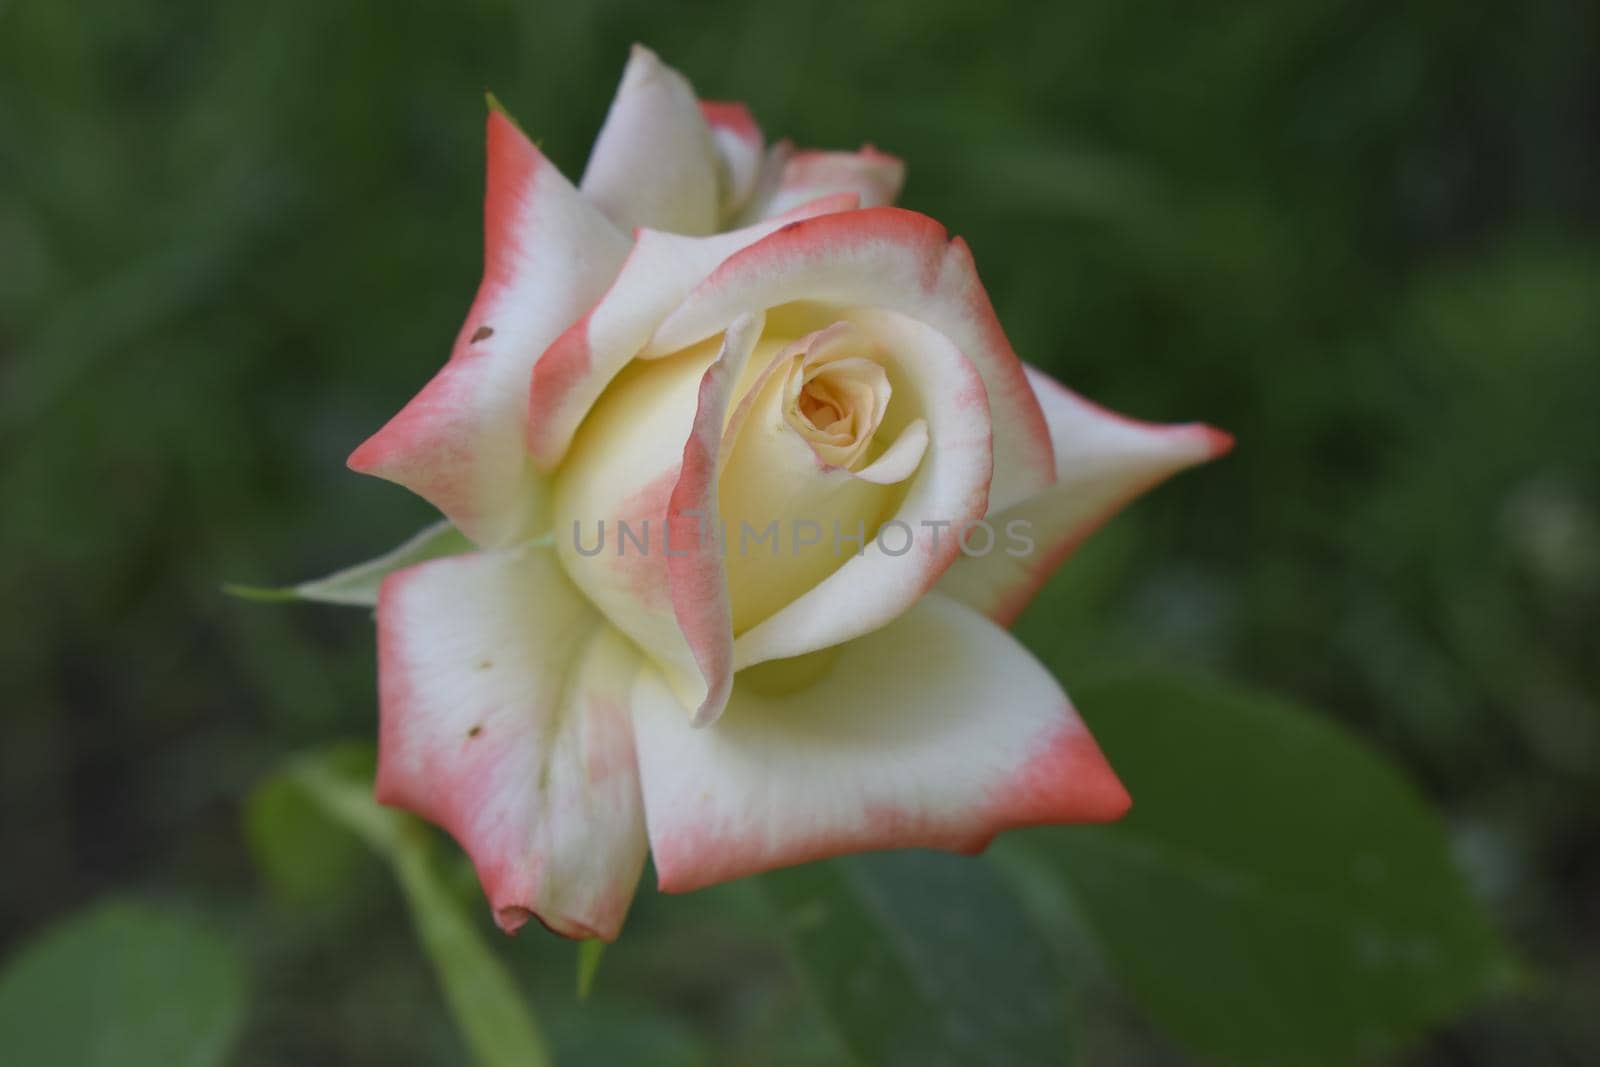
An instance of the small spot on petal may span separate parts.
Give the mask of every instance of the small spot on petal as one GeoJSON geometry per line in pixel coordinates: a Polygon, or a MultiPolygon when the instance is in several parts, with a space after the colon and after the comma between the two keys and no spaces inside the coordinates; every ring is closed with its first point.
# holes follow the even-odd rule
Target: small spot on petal
{"type": "Polygon", "coordinates": [[[473,739],[479,736],[483,731],[483,726],[480,724],[472,726],[467,732],[468,739],[473,739]]]}
{"type": "Polygon", "coordinates": [[[479,671],[485,671],[491,669],[493,666],[493,660],[486,658],[479,661],[476,665],[476,669],[479,671]]]}
{"type": "Polygon", "coordinates": [[[474,344],[493,336],[494,330],[488,326],[481,326],[471,335],[470,342],[474,344]]]}

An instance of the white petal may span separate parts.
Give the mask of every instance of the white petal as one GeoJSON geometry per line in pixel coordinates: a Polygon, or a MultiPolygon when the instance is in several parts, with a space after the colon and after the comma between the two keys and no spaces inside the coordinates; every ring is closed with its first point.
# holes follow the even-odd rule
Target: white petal
{"type": "Polygon", "coordinates": [[[721,212],[723,219],[731,219],[743,208],[754,192],[765,154],[763,134],[745,105],[737,102],[701,101],[701,110],[712,132],[714,143],[721,159],[723,173],[721,212]]]}
{"type": "Polygon", "coordinates": [[[647,49],[635,44],[609,112],[593,148],[580,185],[583,194],[625,230],[644,227],[686,234],[708,234],[716,231],[719,217],[719,159],[710,130],[690,82],[647,49]]]}
{"type": "Polygon", "coordinates": [[[1078,545],[1131,500],[1178,472],[1224,454],[1233,446],[1231,436],[1199,423],[1162,425],[1139,422],[1094,405],[1030,366],[1027,373],[1043,407],[1054,447],[1058,475],[1056,484],[1028,500],[988,516],[1000,545],[984,556],[960,556],[939,582],[939,590],[966,603],[1006,626],[1015,620],[1040,587],[1078,545]],[[1008,527],[1032,543],[1029,551],[1023,541],[1007,535],[1008,527]]]}
{"type": "Polygon", "coordinates": [[[532,915],[565,936],[615,938],[643,867],[645,845],[628,699],[639,656],[570,585],[550,551],[532,549],[449,557],[394,573],[383,584],[378,607],[380,690],[379,801],[409,809],[448,830],[471,856],[499,925],[512,932],[532,915]]]}
{"type": "Polygon", "coordinates": [[[1054,679],[1010,635],[966,607],[932,594],[893,624],[846,646],[811,685],[783,693],[762,693],[755,675],[739,674],[725,715],[711,728],[691,727],[658,674],[643,671],[634,690],[634,716],[648,832],[662,890],[673,892],[841,853],[908,846],[976,852],[1002,829],[1043,823],[1096,822],[1119,818],[1128,806],[1128,797],[1054,679]]]}

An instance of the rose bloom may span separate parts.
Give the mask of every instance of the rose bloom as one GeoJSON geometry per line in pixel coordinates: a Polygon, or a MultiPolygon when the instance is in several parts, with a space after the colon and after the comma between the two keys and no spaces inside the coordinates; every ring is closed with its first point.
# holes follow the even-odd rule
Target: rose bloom
{"type": "Polygon", "coordinates": [[[1203,425],[1149,426],[1101,410],[1017,360],[964,245],[929,217],[888,206],[902,186],[902,163],[878,151],[822,152],[770,146],[742,104],[699,102],[684,77],[636,47],[579,185],[571,185],[497,106],[489,109],[484,278],[447,363],[408,405],[349,458],[351,467],[404,485],[437,506],[480,549],[391,573],[378,595],[380,730],[377,796],[445,827],[470,854],[500,927],[512,932],[532,916],[568,937],[616,937],[649,853],[668,893],[840,853],[910,845],[974,852],[1007,827],[1118,819],[1130,800],[1058,683],[1005,629],[1069,552],[1123,503],[1170,474],[1225,452],[1230,438],[1203,425]]]}

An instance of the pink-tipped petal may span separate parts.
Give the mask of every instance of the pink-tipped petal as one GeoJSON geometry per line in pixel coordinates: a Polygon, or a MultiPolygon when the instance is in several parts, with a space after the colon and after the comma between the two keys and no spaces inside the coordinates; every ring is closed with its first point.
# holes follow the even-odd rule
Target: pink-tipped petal
{"type": "Polygon", "coordinates": [[[691,727],[658,674],[646,668],[634,690],[634,717],[648,832],[662,890],[685,891],[770,869],[851,852],[911,846],[977,852],[998,832],[1023,825],[1114,821],[1127,811],[1129,798],[1053,677],[1006,632],[955,601],[931,595],[893,624],[847,645],[809,686],[783,693],[764,692],[748,675],[738,675],[726,712],[714,727],[691,727]]]}
{"type": "Polygon", "coordinates": [[[685,234],[715,233],[719,220],[719,154],[690,82],[641,45],[634,46],[606,120],[594,145],[580,184],[583,194],[625,230],[643,227],[685,234]]]}
{"type": "Polygon", "coordinates": [[[479,291],[446,364],[412,401],[349,457],[350,468],[399,483],[427,499],[479,545],[494,546],[512,543],[533,533],[540,519],[541,479],[528,460],[525,448],[528,375],[542,351],[603,293],[627,253],[627,240],[572,187],[499,109],[491,109],[487,122],[488,159],[485,207],[485,267],[479,291]]]}
{"type": "Polygon", "coordinates": [[[990,508],[1003,508],[1035,494],[1055,481],[1054,457],[1044,417],[1021,365],[1004,335],[964,242],[950,239],[942,226],[923,215],[894,208],[876,208],[795,221],[730,257],[689,293],[654,332],[645,351],[646,356],[678,350],[721,330],[740,312],[805,300],[840,307],[875,307],[903,314],[944,334],[976,368],[987,392],[994,425],[994,482],[990,492],[990,508]]]}
{"type": "Polygon", "coordinates": [[[1054,446],[1058,476],[1056,484],[1028,500],[987,516],[1004,545],[983,556],[958,558],[940,581],[938,591],[963,601],[1005,626],[1014,621],[1049,577],[1082,542],[1127,503],[1179,471],[1225,455],[1234,444],[1231,435],[1199,423],[1163,425],[1140,422],[1100,408],[1030,366],[1027,371],[1045,412],[1054,446]],[[1026,541],[1006,535],[1011,523],[1026,541]]]}
{"type": "Polygon", "coordinates": [[[589,600],[658,664],[673,684],[686,716],[714,717],[721,709],[731,674],[732,639],[721,555],[714,541],[718,515],[719,438],[740,374],[761,332],[761,314],[739,318],[723,336],[667,359],[640,364],[617,381],[585,422],[555,480],[556,547],[568,574],[589,600]]]}
{"type": "Polygon", "coordinates": [[[565,937],[616,937],[643,867],[646,848],[629,705],[638,653],[606,624],[568,583],[552,553],[539,549],[447,557],[398,572],[384,581],[379,600],[380,739],[377,791],[380,802],[408,809],[446,829],[470,855],[499,926],[511,933],[533,916],[565,937]]]}
{"type": "Polygon", "coordinates": [[[766,217],[782,213],[819,196],[847,192],[858,194],[863,208],[892,205],[899,195],[905,181],[905,164],[899,159],[867,145],[855,152],[810,150],[795,152],[783,160],[781,174],[769,200],[761,206],[761,214],[766,217]]]}
{"type": "Polygon", "coordinates": [[[718,497],[722,436],[736,386],[761,334],[765,317],[759,313],[739,317],[727,332],[719,357],[702,376],[692,429],[683,450],[679,477],[668,502],[670,541],[683,554],[667,556],[668,587],[675,616],[706,685],[706,696],[693,717],[696,724],[707,724],[721,714],[732,685],[733,642],[730,599],[719,530],[721,524],[718,497]]]}
{"type": "MultiPolygon", "coordinates": [[[[731,255],[794,221],[818,214],[851,210],[856,202],[849,193],[814,201],[781,218],[711,237],[697,238],[645,229],[638,232],[636,242],[612,285],[589,311],[558,336],[533,368],[528,398],[528,446],[539,469],[549,472],[559,466],[580,424],[612,379],[639,354],[656,327],[688,293],[731,255]]],[[[724,328],[740,313],[761,308],[741,308],[718,328],[724,328]]]]}
{"type": "Polygon", "coordinates": [[[720,211],[722,218],[730,219],[742,209],[754,192],[765,156],[763,134],[747,107],[739,102],[702,101],[700,107],[709,127],[722,164],[722,176],[720,211]]]}

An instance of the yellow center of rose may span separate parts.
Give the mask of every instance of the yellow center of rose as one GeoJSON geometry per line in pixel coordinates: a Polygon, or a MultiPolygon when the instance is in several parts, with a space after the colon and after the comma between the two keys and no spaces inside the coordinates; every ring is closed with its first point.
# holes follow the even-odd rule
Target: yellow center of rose
{"type": "Polygon", "coordinates": [[[863,463],[886,411],[892,391],[886,373],[872,353],[851,354],[852,343],[861,344],[860,337],[844,334],[833,337],[822,336],[806,353],[796,356],[790,368],[785,389],[785,421],[828,465],[855,470],[863,463]]]}
{"type": "Polygon", "coordinates": [[[767,338],[757,347],[742,391],[743,413],[729,426],[730,443],[720,481],[721,514],[728,531],[727,569],[735,634],[742,633],[811,588],[863,549],[900,500],[900,486],[857,477],[884,453],[883,436],[893,437],[890,410],[892,389],[886,354],[866,332],[844,320],[794,339],[767,338]],[[757,542],[754,533],[773,527],[776,535],[757,542]]]}
{"type": "MultiPolygon", "coordinates": [[[[772,315],[728,391],[720,436],[711,455],[717,478],[713,536],[719,541],[734,635],[743,634],[812,590],[847,562],[870,549],[882,524],[896,514],[928,445],[916,382],[903,374],[914,353],[892,346],[850,318],[781,309],[772,315]]],[[[662,358],[637,360],[616,377],[586,418],[552,485],[551,509],[563,565],[578,587],[610,617],[635,623],[634,639],[644,644],[677,628],[667,586],[666,514],[681,471],[656,457],[663,441],[682,441],[703,399],[702,384],[726,340],[719,334],[662,358]]],[[[827,666],[827,657],[796,657],[763,673],[764,683],[776,691],[827,666]]]]}

